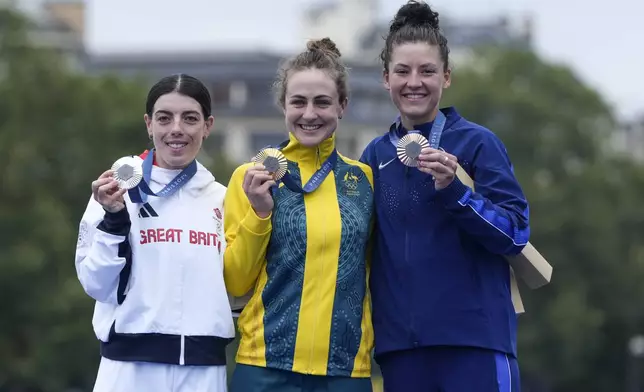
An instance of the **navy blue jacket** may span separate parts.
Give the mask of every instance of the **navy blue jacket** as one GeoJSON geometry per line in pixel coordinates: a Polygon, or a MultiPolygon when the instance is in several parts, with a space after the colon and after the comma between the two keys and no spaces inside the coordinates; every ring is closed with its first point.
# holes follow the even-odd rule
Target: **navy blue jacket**
{"type": "MultiPolygon", "coordinates": [[[[529,239],[529,206],[516,179],[504,145],[490,130],[464,119],[452,108],[441,109],[447,118],[439,146],[456,157],[463,168],[475,181],[475,192],[456,178],[444,189],[436,191],[431,177],[415,168],[407,168],[398,159],[389,135],[396,131],[401,138],[406,131],[393,125],[388,133],[373,140],[362,154],[361,161],[372,166],[375,185],[376,225],[370,282],[372,296],[376,357],[386,352],[429,346],[468,346],[492,349],[516,356],[516,316],[511,299],[510,284],[510,267],[503,255],[519,254],[529,239]]],[[[432,122],[416,127],[428,139],[432,122]]]]}

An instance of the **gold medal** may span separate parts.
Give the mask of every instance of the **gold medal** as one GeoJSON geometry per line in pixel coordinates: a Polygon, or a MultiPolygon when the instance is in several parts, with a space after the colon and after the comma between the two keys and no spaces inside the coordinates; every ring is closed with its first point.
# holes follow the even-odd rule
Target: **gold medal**
{"type": "Polygon", "coordinates": [[[112,166],[111,170],[114,172],[113,177],[118,183],[121,189],[131,189],[135,187],[139,184],[143,177],[142,163],[143,161],[139,156],[127,156],[117,160],[112,166]]]}
{"type": "Polygon", "coordinates": [[[401,138],[397,144],[397,154],[400,161],[407,166],[412,167],[418,167],[418,158],[423,148],[429,147],[429,143],[427,139],[419,133],[410,133],[401,138]]]}
{"type": "Polygon", "coordinates": [[[273,148],[266,148],[259,152],[252,160],[253,162],[262,164],[266,169],[270,173],[271,173],[276,181],[280,180],[287,172],[287,159],[280,150],[273,148]]]}

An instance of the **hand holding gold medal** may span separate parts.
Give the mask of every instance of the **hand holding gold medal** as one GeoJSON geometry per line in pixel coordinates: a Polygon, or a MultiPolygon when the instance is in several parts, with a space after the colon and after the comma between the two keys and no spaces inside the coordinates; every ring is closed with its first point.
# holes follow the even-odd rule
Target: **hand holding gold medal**
{"type": "Polygon", "coordinates": [[[261,218],[266,218],[270,215],[274,205],[273,197],[270,190],[287,172],[287,160],[281,151],[275,148],[265,148],[251,159],[256,164],[248,168],[244,174],[243,189],[252,207],[257,215],[261,218]]]}
{"type": "Polygon", "coordinates": [[[254,162],[263,165],[266,171],[270,173],[275,181],[279,181],[287,172],[287,162],[286,158],[281,151],[275,148],[265,148],[256,155],[252,160],[254,162]]]}

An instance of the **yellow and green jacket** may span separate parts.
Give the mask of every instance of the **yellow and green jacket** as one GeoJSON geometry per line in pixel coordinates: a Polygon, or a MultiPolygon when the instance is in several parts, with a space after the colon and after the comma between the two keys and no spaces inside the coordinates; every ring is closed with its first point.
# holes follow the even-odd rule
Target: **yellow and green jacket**
{"type": "MultiPolygon", "coordinates": [[[[373,205],[373,175],[369,166],[338,154],[337,165],[316,190],[306,195],[294,192],[281,184],[272,192],[275,204],[271,216],[262,220],[255,214],[242,188],[244,173],[251,164],[241,165],[232,175],[224,202],[224,223],[227,246],[224,256],[224,277],[229,294],[241,296],[255,289],[238,322],[241,338],[237,359],[239,363],[315,375],[361,377],[370,377],[371,353],[373,345],[370,299],[368,287],[369,262],[367,249],[372,227],[373,205]]],[[[288,161],[289,172],[297,183],[305,184],[332,152],[335,146],[335,135],[315,147],[303,147],[291,134],[288,145],[282,150],[288,161]]]]}

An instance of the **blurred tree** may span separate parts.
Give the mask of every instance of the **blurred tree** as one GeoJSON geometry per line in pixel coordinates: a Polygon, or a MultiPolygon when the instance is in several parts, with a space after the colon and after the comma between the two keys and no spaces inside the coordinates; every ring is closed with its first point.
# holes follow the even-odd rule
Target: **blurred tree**
{"type": "MultiPolygon", "coordinates": [[[[0,10],[0,181],[2,186],[0,194],[0,299],[0,389],[4,392],[35,391],[58,392],[74,387],[91,390],[97,369],[99,350],[91,325],[93,302],[83,291],[77,280],[73,262],[78,223],[90,197],[90,183],[119,157],[140,152],[149,145],[143,119],[147,87],[136,81],[125,81],[111,76],[93,77],[69,72],[60,57],[45,49],[32,47],[27,39],[27,21],[7,10],[0,10]]],[[[230,177],[225,161],[218,159],[219,176],[230,177]]]]}
{"type": "MultiPolygon", "coordinates": [[[[501,137],[508,149],[521,182],[530,201],[534,243],[555,267],[553,283],[536,291],[522,290],[528,313],[520,317],[520,356],[524,380],[536,380],[549,391],[584,392],[622,390],[627,362],[626,345],[631,335],[644,331],[644,284],[644,245],[644,213],[639,204],[644,192],[644,169],[629,160],[613,158],[608,149],[610,133],[615,127],[611,111],[598,94],[579,81],[568,68],[545,63],[532,53],[487,50],[470,65],[454,71],[453,87],[447,91],[445,104],[455,104],[463,115],[490,128],[501,137]]],[[[149,144],[142,123],[146,85],[109,76],[91,77],[70,73],[57,55],[28,44],[25,21],[8,11],[0,10],[0,225],[0,388],[4,392],[62,392],[72,388],[91,389],[98,361],[98,347],[91,326],[92,300],[85,295],[75,276],[73,257],[78,222],[90,195],[89,184],[119,156],[138,153],[149,144]]],[[[226,184],[233,168],[222,156],[210,153],[202,158],[222,184],[226,184]]]]}
{"type": "Polygon", "coordinates": [[[643,327],[644,313],[638,299],[644,298],[644,273],[642,247],[639,243],[644,233],[644,213],[638,204],[644,194],[644,170],[629,160],[619,160],[610,154],[610,136],[616,126],[610,109],[596,92],[584,85],[568,68],[546,63],[530,52],[513,52],[485,49],[473,63],[453,73],[453,84],[446,94],[445,105],[454,104],[465,117],[488,127],[503,140],[511,157],[518,177],[531,204],[532,242],[554,266],[553,283],[535,291],[522,287],[527,313],[519,318],[519,352],[524,379],[534,379],[552,391],[581,392],[622,390],[626,363],[626,342],[630,335],[643,327]]]}

